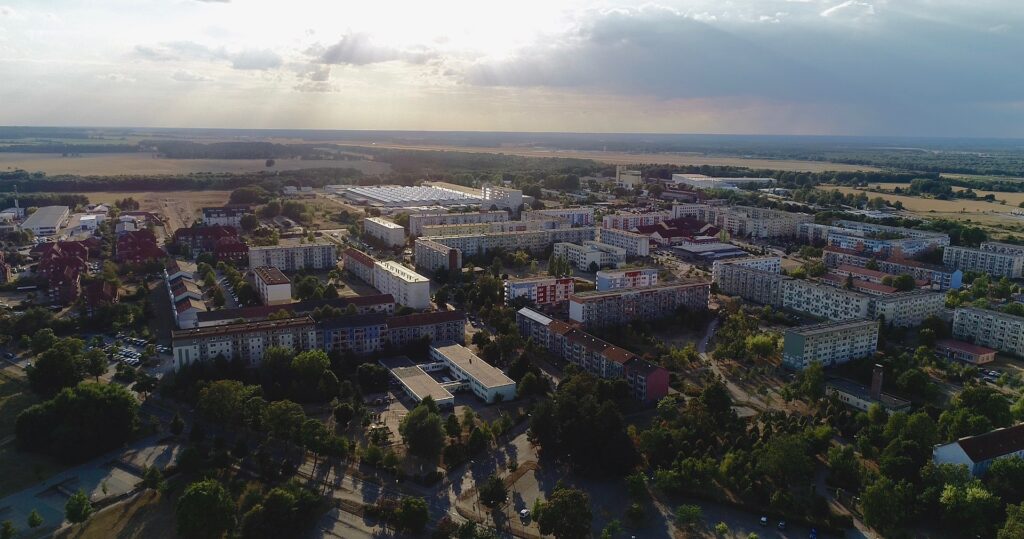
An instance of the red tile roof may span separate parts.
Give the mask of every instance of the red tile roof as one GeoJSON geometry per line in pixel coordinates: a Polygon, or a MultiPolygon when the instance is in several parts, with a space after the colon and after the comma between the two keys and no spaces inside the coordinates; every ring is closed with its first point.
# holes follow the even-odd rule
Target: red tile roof
{"type": "Polygon", "coordinates": [[[996,350],[954,339],[943,339],[936,342],[936,346],[953,350],[957,350],[969,353],[975,355],[986,355],[996,353],[996,350]]]}

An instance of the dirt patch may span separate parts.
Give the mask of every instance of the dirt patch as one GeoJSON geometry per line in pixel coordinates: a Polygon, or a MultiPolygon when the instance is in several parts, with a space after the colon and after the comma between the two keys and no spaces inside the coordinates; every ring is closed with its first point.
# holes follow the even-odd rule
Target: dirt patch
{"type": "Polygon", "coordinates": [[[158,214],[165,218],[167,225],[167,234],[169,235],[179,228],[184,228],[189,226],[199,218],[201,209],[208,206],[221,206],[227,203],[231,192],[226,190],[206,190],[202,191],[166,191],[144,192],[81,192],[92,203],[99,203],[110,204],[119,199],[131,197],[140,202],[140,211],[146,211],[158,214]]]}
{"type": "Polygon", "coordinates": [[[153,490],[145,490],[119,503],[115,504],[100,511],[94,515],[85,523],[60,530],[52,537],[60,539],[108,539],[112,538],[123,539],[169,539],[177,537],[173,503],[169,498],[153,490]]]}

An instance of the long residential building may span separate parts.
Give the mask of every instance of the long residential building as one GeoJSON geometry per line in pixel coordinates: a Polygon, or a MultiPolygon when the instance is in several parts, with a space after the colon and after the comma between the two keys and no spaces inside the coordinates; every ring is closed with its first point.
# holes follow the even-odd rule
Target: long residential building
{"type": "Polygon", "coordinates": [[[240,230],[242,217],[246,215],[253,215],[254,211],[248,206],[224,206],[222,207],[206,207],[202,208],[203,218],[203,224],[210,226],[214,226],[219,225],[232,227],[240,230]]]}
{"type": "Polygon", "coordinates": [[[286,242],[282,239],[282,244],[275,246],[254,246],[249,249],[249,267],[271,266],[283,271],[296,271],[302,269],[329,270],[337,266],[337,245],[325,240],[319,240],[303,243],[295,241],[286,242]]]}
{"type": "Polygon", "coordinates": [[[395,311],[395,300],[390,294],[376,294],[378,295],[348,296],[301,301],[277,305],[265,305],[214,310],[198,313],[195,324],[199,327],[230,324],[239,321],[253,322],[267,319],[271,315],[284,311],[294,316],[312,314],[319,309],[329,308],[345,313],[352,309],[353,314],[365,315],[372,314],[393,315],[395,311]]]}
{"type": "Polygon", "coordinates": [[[650,255],[650,246],[651,238],[647,235],[625,230],[602,228],[598,230],[598,239],[601,243],[625,249],[627,256],[634,257],[646,257],[650,255]]]}
{"type": "Polygon", "coordinates": [[[956,308],[953,319],[952,332],[955,338],[1018,356],[1024,358],[1024,318],[997,311],[970,307],[956,308]]]}
{"type": "Polygon", "coordinates": [[[553,217],[559,219],[564,220],[572,227],[590,227],[596,224],[593,207],[572,207],[564,208],[535,210],[523,212],[522,219],[527,220],[549,219],[553,217]]]}
{"type": "Polygon", "coordinates": [[[429,237],[430,240],[443,245],[459,249],[465,258],[495,250],[501,250],[507,252],[522,250],[535,254],[542,253],[550,246],[558,242],[581,243],[585,241],[594,241],[596,234],[596,229],[587,227],[517,232],[504,232],[472,234],[452,236],[429,237]]]}
{"type": "Polygon", "coordinates": [[[834,321],[869,318],[871,306],[871,298],[863,294],[856,292],[800,279],[788,279],[781,282],[781,288],[780,292],[783,308],[834,321]]]}
{"type": "Polygon", "coordinates": [[[584,331],[562,321],[554,320],[528,308],[517,311],[517,324],[523,338],[530,338],[553,354],[564,359],[591,374],[606,379],[625,379],[634,398],[644,402],[655,402],[668,394],[669,374],[664,368],[652,364],[630,352],[606,342],[584,331]]]}
{"type": "Polygon", "coordinates": [[[673,218],[690,218],[714,225],[727,231],[734,236],[764,239],[769,238],[798,236],[800,224],[813,221],[813,215],[800,213],[792,213],[780,210],[743,206],[712,206],[705,204],[678,204],[673,206],[673,218]]]}
{"type": "Polygon", "coordinates": [[[750,301],[775,307],[781,307],[781,282],[791,279],[781,274],[781,259],[777,257],[759,257],[726,261],[716,261],[713,266],[712,279],[721,293],[732,296],[739,296],[750,301]]]}
{"type": "Polygon", "coordinates": [[[818,362],[824,367],[835,366],[852,360],[870,356],[877,350],[879,322],[870,320],[854,320],[825,323],[791,328],[785,332],[782,364],[795,370],[803,370],[812,362],[818,362]]]}
{"type": "Polygon", "coordinates": [[[571,277],[536,277],[538,278],[509,279],[504,282],[505,301],[506,305],[512,305],[517,298],[526,297],[538,306],[542,306],[565,303],[574,292],[575,279],[571,277]]]}
{"type": "Polygon", "coordinates": [[[824,248],[822,259],[825,265],[830,268],[838,268],[842,266],[851,266],[865,269],[870,263],[876,265],[879,271],[895,276],[904,274],[911,275],[915,280],[929,282],[933,288],[940,290],[959,289],[962,285],[963,272],[959,269],[924,263],[919,261],[900,258],[888,258],[863,251],[830,246],[824,248]]]}
{"type": "Polygon", "coordinates": [[[453,213],[411,214],[409,218],[409,236],[423,236],[423,227],[430,225],[452,225],[500,222],[509,220],[509,213],[502,211],[483,211],[479,212],[453,213]]]}
{"type": "Polygon", "coordinates": [[[365,234],[382,242],[386,245],[392,247],[400,247],[405,245],[405,228],[394,222],[381,217],[368,217],[363,219],[363,229],[365,234]]]}
{"type": "Polygon", "coordinates": [[[368,284],[373,285],[373,274],[375,261],[372,257],[365,253],[356,249],[349,247],[342,254],[342,264],[344,269],[361,280],[368,284]]]}
{"type": "Polygon", "coordinates": [[[297,351],[316,349],[349,352],[361,355],[391,350],[399,351],[404,347],[419,343],[464,343],[466,317],[464,311],[440,311],[399,316],[389,316],[374,312],[330,318],[318,323],[308,316],[297,316],[273,320],[267,319],[229,323],[172,331],[172,347],[176,369],[195,361],[209,361],[221,356],[227,359],[237,358],[251,366],[257,365],[268,347],[282,347],[297,351]]]}
{"type": "Polygon", "coordinates": [[[680,308],[692,310],[707,310],[710,292],[710,283],[677,283],[661,284],[649,287],[577,293],[570,296],[569,313],[570,318],[589,327],[602,327],[625,324],[637,320],[654,320],[672,315],[680,308]]]}
{"type": "Polygon", "coordinates": [[[1024,255],[1020,255],[994,251],[955,246],[945,247],[943,254],[943,263],[948,266],[954,267],[965,272],[969,271],[986,274],[997,277],[1020,278],[1024,269],[1024,255]]]}
{"type": "Polygon", "coordinates": [[[598,271],[596,275],[596,289],[602,291],[631,288],[638,288],[658,285],[659,268],[638,268],[636,269],[612,270],[606,270],[598,271]]]}
{"type": "Polygon", "coordinates": [[[654,212],[637,213],[627,212],[621,212],[605,215],[602,219],[602,229],[613,229],[630,231],[642,226],[651,226],[673,218],[673,213],[670,211],[658,211],[654,212]]]}
{"type": "Polygon", "coordinates": [[[982,242],[979,248],[984,251],[993,252],[997,253],[1024,257],[1024,245],[1020,245],[997,242],[982,242]]]}
{"type": "Polygon", "coordinates": [[[585,271],[590,271],[596,268],[612,267],[617,268],[625,264],[626,260],[626,253],[625,249],[593,241],[586,241],[579,245],[574,243],[562,242],[554,244],[553,253],[555,257],[563,258],[578,269],[585,271]]]}
{"type": "Polygon", "coordinates": [[[373,286],[383,294],[391,294],[395,299],[397,303],[416,309],[424,309],[430,307],[429,279],[413,271],[394,261],[378,261],[374,263],[373,280],[373,286]]]}
{"type": "Polygon", "coordinates": [[[804,223],[799,226],[799,236],[809,243],[824,243],[830,246],[844,249],[868,252],[887,257],[893,256],[912,257],[929,250],[942,248],[948,246],[950,242],[948,234],[943,233],[844,220],[838,220],[832,225],[804,223]]]}
{"type": "Polygon", "coordinates": [[[869,318],[900,327],[913,327],[921,325],[926,319],[933,317],[941,317],[946,310],[945,305],[945,295],[941,293],[921,290],[899,292],[889,295],[882,295],[871,298],[869,308],[869,318]]]}
{"type": "Polygon", "coordinates": [[[442,270],[453,272],[461,271],[462,266],[462,254],[459,249],[441,244],[427,238],[417,238],[414,243],[414,253],[416,267],[431,272],[442,270]]]}

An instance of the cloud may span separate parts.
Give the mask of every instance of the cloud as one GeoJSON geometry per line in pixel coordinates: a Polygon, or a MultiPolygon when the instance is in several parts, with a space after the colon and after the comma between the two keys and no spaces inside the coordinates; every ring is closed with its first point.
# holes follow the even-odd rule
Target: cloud
{"type": "Polygon", "coordinates": [[[7,17],[13,17],[16,15],[16,11],[12,7],[4,5],[5,6],[0,6],[0,16],[7,17]]]}
{"type": "Polygon", "coordinates": [[[226,57],[230,60],[232,68],[242,70],[261,70],[276,69],[282,65],[283,61],[280,55],[268,49],[249,49],[236,53],[228,53],[226,57]]]}
{"type": "Polygon", "coordinates": [[[213,80],[213,79],[202,74],[187,70],[178,70],[171,75],[171,79],[181,82],[208,82],[213,80]]]}
{"type": "Polygon", "coordinates": [[[401,61],[413,64],[421,64],[432,58],[436,57],[436,53],[424,47],[404,49],[375,43],[367,34],[357,34],[348,34],[334,44],[325,48],[319,47],[313,47],[309,51],[317,56],[320,63],[334,65],[354,65],[358,66],[395,61],[401,61]]]}
{"type": "Polygon", "coordinates": [[[190,41],[163,42],[155,45],[136,45],[132,52],[133,57],[144,60],[160,62],[183,61],[199,61],[228,62],[233,69],[242,70],[262,70],[275,69],[283,65],[283,60],[280,55],[269,49],[245,49],[238,51],[230,51],[224,48],[212,48],[202,44],[190,41]]]}
{"type": "Polygon", "coordinates": [[[832,17],[837,15],[841,15],[855,17],[875,15],[875,9],[873,5],[867,2],[855,0],[846,0],[846,1],[826,9],[819,14],[823,17],[832,17]]]}
{"type": "Polygon", "coordinates": [[[121,73],[109,73],[98,76],[101,79],[116,83],[130,84],[136,82],[135,78],[125,74],[121,73]]]}
{"type": "Polygon", "coordinates": [[[230,0],[194,0],[201,3],[229,3],[232,1],[230,0]]]}

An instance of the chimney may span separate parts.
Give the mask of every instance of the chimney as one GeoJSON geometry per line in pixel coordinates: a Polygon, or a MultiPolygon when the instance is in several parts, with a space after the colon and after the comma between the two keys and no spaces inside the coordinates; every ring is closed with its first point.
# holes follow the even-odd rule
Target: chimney
{"type": "Polygon", "coordinates": [[[880,399],[881,395],[884,372],[884,368],[880,364],[876,364],[873,369],[871,387],[871,397],[876,400],[880,399]]]}

